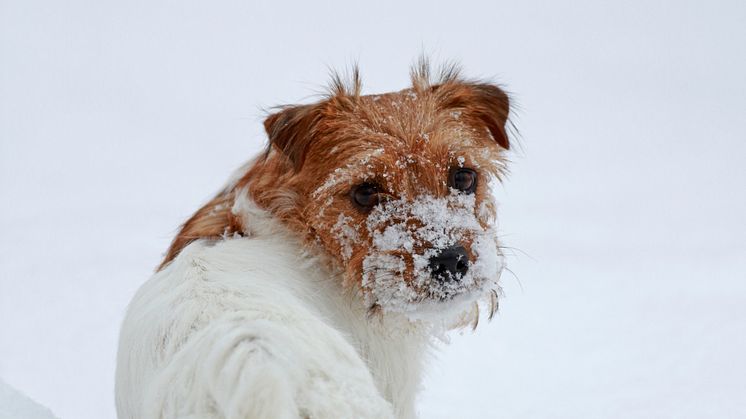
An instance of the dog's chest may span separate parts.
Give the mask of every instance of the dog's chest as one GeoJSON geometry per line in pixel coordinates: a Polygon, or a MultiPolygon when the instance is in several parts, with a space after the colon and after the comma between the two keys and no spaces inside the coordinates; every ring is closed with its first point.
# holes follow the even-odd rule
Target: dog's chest
{"type": "Polygon", "coordinates": [[[328,319],[333,327],[340,331],[367,364],[381,394],[393,404],[400,418],[416,418],[414,406],[415,400],[421,382],[423,365],[429,353],[432,338],[426,328],[414,326],[408,320],[393,318],[382,319],[374,315],[370,316],[355,294],[349,293],[340,293],[338,286],[333,285],[322,290],[327,295],[318,310],[328,319]]]}

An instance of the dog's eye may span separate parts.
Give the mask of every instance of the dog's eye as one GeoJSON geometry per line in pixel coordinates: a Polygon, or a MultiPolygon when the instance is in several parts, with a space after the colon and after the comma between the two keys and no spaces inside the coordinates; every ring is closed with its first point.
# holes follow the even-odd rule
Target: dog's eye
{"type": "Polygon", "coordinates": [[[355,204],[365,210],[368,210],[379,203],[380,199],[380,189],[377,185],[369,183],[364,183],[352,189],[352,198],[355,204]]]}
{"type": "Polygon", "coordinates": [[[459,168],[451,172],[449,182],[449,186],[459,191],[470,194],[475,192],[477,184],[477,174],[474,170],[465,168],[459,168]]]}

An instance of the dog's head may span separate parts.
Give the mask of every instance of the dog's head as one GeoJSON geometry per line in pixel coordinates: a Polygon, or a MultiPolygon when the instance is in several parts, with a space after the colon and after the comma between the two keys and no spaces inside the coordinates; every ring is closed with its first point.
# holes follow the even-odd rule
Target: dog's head
{"type": "Polygon", "coordinates": [[[424,64],[412,72],[412,87],[398,92],[367,96],[360,95],[360,83],[356,74],[348,87],[337,78],[328,97],[314,104],[283,107],[264,121],[269,140],[268,152],[186,222],[172,244],[160,268],[165,267],[188,243],[198,239],[220,239],[232,234],[249,233],[257,227],[241,213],[244,195],[297,235],[316,253],[320,252],[333,268],[343,273],[345,285],[360,291],[370,312],[406,314],[410,319],[429,314],[462,313],[483,297],[487,299],[491,315],[496,309],[498,282],[503,262],[496,235],[496,214],[490,182],[502,178],[509,141],[506,128],[509,111],[508,96],[494,84],[463,80],[454,69],[447,69],[437,82],[432,82],[424,64]]]}
{"type": "Polygon", "coordinates": [[[309,245],[323,250],[335,266],[344,272],[345,282],[360,289],[369,308],[382,313],[399,312],[414,317],[455,308],[461,310],[486,296],[494,307],[498,280],[503,264],[495,228],[495,205],[490,189],[490,182],[501,178],[504,168],[504,152],[510,147],[506,127],[509,110],[509,97],[496,85],[462,80],[455,71],[448,71],[436,82],[430,81],[426,68],[413,71],[413,87],[401,91],[379,95],[361,96],[357,76],[348,87],[337,81],[328,97],[315,104],[285,107],[267,118],[264,124],[271,144],[261,172],[249,186],[256,201],[305,237],[309,245]]]}

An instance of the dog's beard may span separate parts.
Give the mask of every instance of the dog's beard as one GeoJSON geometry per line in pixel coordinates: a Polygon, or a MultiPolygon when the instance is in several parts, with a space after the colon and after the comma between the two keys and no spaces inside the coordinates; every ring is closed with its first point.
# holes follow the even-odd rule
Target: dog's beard
{"type": "Polygon", "coordinates": [[[441,199],[426,194],[413,200],[400,199],[382,203],[371,212],[365,225],[372,240],[370,249],[363,261],[362,287],[367,305],[385,313],[402,313],[413,319],[428,318],[442,318],[458,316],[472,309],[474,302],[486,297],[491,300],[498,287],[498,279],[503,266],[503,258],[498,249],[494,226],[483,228],[475,214],[475,196],[455,193],[441,199]],[[430,259],[446,249],[469,240],[472,256],[468,270],[464,275],[443,280],[434,279],[430,267],[430,259]]]}

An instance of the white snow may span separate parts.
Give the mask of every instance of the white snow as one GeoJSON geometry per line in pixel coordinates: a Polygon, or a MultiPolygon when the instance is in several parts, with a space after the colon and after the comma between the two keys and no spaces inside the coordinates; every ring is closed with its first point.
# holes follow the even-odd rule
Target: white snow
{"type": "Polygon", "coordinates": [[[156,267],[178,225],[222,186],[231,172],[264,146],[260,107],[305,100],[327,77],[327,65],[342,69],[353,58],[360,60],[365,92],[384,92],[408,86],[407,67],[423,47],[437,58],[461,60],[468,76],[495,78],[514,94],[521,140],[513,143],[509,178],[498,191],[500,232],[509,270],[501,275],[505,296],[493,321],[454,338],[433,363],[419,405],[423,418],[746,418],[746,171],[746,54],[742,54],[746,30],[746,2],[657,2],[485,2],[433,7],[431,2],[383,2],[364,10],[330,2],[178,2],[110,2],[26,0],[2,2],[0,19],[0,377],[63,418],[88,419],[114,418],[113,375],[118,326],[131,295],[156,267]]]}
{"type": "Polygon", "coordinates": [[[22,393],[0,379],[0,419],[54,419],[56,418],[48,408],[44,407],[32,400],[22,393]]]}

